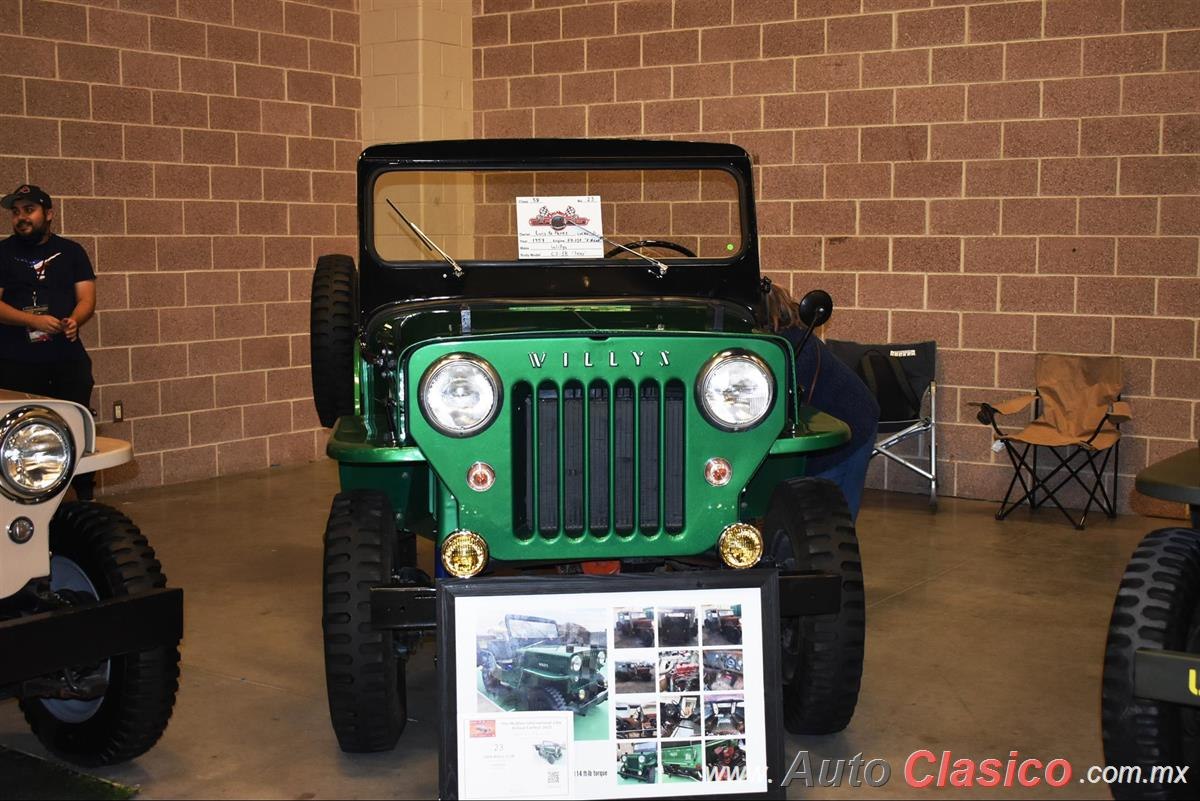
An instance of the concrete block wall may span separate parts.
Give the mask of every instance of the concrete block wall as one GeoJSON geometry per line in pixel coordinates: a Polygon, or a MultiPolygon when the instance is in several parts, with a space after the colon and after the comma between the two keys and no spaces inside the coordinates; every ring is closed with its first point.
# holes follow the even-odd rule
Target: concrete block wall
{"type": "MultiPolygon", "coordinates": [[[[1125,480],[1148,463],[1194,445],[1200,432],[1200,154],[1200,3],[1188,0],[604,0],[474,0],[474,128],[477,136],[652,136],[737,142],[750,150],[756,163],[764,267],[798,294],[817,285],[831,291],[839,307],[826,335],[861,341],[938,340],[943,493],[969,497],[998,498],[1012,474],[966,403],[1030,390],[1035,352],[1109,353],[1125,356],[1126,394],[1136,412],[1120,456],[1125,480]]],[[[916,490],[907,475],[873,467],[872,483],[916,490]]],[[[1129,509],[1131,481],[1125,481],[1121,507],[1129,509]]]]}
{"type": "Polygon", "coordinates": [[[318,458],[325,439],[309,400],[308,300],[314,256],[331,251],[354,252],[356,231],[354,165],[360,149],[359,0],[114,0],[107,2],[0,0],[0,127],[5,131],[0,184],[7,191],[23,182],[38,183],[55,197],[60,232],[87,247],[98,273],[98,313],[82,334],[93,359],[102,432],[132,440],[137,462],[102,475],[105,489],[172,483],[318,458]],[[123,402],[125,421],[112,423],[113,401],[123,402]]]}
{"type": "Polygon", "coordinates": [[[471,49],[472,10],[470,0],[365,0],[362,11],[363,145],[430,139],[471,138],[471,101],[472,94],[471,49]]]}
{"type": "MultiPolygon", "coordinates": [[[[437,139],[468,139],[472,137],[471,101],[473,88],[471,70],[472,5],[469,0],[366,0],[362,10],[363,138],[365,147],[376,143],[437,139]]],[[[388,258],[425,258],[425,249],[383,201],[385,194],[405,208],[410,218],[459,256],[470,253],[456,240],[472,228],[473,208],[470,182],[465,182],[436,202],[423,202],[435,190],[425,186],[410,196],[377,186],[375,196],[378,245],[388,258]]]]}

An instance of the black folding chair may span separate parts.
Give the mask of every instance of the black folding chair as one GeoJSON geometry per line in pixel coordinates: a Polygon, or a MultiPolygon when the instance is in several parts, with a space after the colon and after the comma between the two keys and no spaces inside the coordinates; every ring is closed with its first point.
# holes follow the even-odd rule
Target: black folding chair
{"type": "Polygon", "coordinates": [[[931,508],[937,509],[936,385],[936,341],[902,344],[865,344],[848,341],[828,340],[826,344],[837,358],[856,371],[880,404],[879,434],[885,435],[875,446],[871,456],[882,455],[929,481],[929,500],[931,508]],[[929,470],[892,451],[903,441],[928,433],[927,457],[929,462],[929,470]],[[928,406],[928,415],[922,412],[928,406]]]}

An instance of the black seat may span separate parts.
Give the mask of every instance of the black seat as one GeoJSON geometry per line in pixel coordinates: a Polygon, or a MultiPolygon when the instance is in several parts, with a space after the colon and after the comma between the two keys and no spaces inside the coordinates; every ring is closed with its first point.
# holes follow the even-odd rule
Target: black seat
{"type": "Polygon", "coordinates": [[[864,382],[878,401],[880,407],[879,434],[885,435],[875,446],[871,456],[882,455],[925,478],[929,483],[929,499],[931,507],[937,509],[936,417],[936,342],[868,344],[849,341],[829,340],[825,343],[837,358],[852,368],[864,382]],[[929,459],[929,470],[892,451],[905,440],[927,433],[928,447],[920,457],[929,459]]]}

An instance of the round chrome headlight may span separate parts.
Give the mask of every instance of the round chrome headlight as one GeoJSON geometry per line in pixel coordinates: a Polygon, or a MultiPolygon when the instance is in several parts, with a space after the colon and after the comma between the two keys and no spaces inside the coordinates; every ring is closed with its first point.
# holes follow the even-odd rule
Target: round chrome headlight
{"type": "Polygon", "coordinates": [[[0,487],[8,497],[19,502],[36,502],[51,496],[70,480],[73,471],[75,454],[73,440],[68,427],[61,417],[47,409],[26,406],[9,414],[0,423],[0,487]]]}
{"type": "Polygon", "coordinates": [[[570,669],[573,671],[577,671],[581,670],[583,661],[582,655],[576,653],[572,658],[570,662],[570,669]]]}
{"type": "Polygon", "coordinates": [[[437,430],[450,436],[465,437],[480,432],[491,423],[499,406],[501,384],[498,376],[487,362],[477,357],[466,354],[453,354],[440,359],[428,368],[419,385],[419,398],[426,420],[437,430]]]}
{"type": "Polygon", "coordinates": [[[699,404],[707,419],[716,427],[730,431],[746,430],[760,423],[770,411],[774,395],[774,380],[770,370],[761,358],[742,349],[719,353],[710,360],[701,371],[697,386],[699,404]]]}
{"type": "Polygon", "coordinates": [[[602,650],[597,653],[596,661],[597,659],[597,665],[603,667],[606,663],[607,655],[605,651],[602,650]]]}

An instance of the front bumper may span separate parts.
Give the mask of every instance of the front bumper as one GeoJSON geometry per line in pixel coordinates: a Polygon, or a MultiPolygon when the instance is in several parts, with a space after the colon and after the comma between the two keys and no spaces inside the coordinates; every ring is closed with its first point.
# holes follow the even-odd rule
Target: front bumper
{"type": "Polygon", "coordinates": [[[589,693],[599,687],[599,691],[587,700],[576,705],[568,704],[568,707],[573,710],[576,714],[586,715],[587,711],[608,699],[608,689],[599,685],[596,681],[587,687],[589,693]]]}
{"type": "Polygon", "coordinates": [[[1135,651],[1134,672],[1134,694],[1137,698],[1163,701],[1200,708],[1200,654],[1143,648],[1135,651]]]}
{"type": "Polygon", "coordinates": [[[183,590],[178,588],[162,588],[82,606],[71,607],[0,621],[0,687],[52,673],[67,667],[94,664],[118,655],[177,644],[182,637],[183,619],[183,590]]]}
{"type": "MultiPolygon", "coordinates": [[[[388,629],[417,633],[436,630],[437,626],[436,611],[437,590],[433,587],[413,585],[391,585],[371,588],[371,626],[377,629],[388,629]]],[[[841,578],[833,574],[821,572],[778,571],[780,616],[786,618],[815,615],[836,614],[840,611],[841,591],[841,578]]]]}

